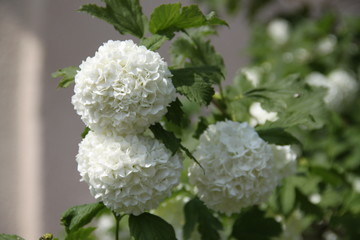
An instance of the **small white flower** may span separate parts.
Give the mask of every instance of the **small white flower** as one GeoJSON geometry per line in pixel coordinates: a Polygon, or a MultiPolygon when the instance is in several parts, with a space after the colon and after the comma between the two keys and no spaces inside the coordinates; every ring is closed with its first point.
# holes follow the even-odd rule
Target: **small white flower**
{"type": "Polygon", "coordinates": [[[113,237],[114,234],[112,230],[115,224],[115,220],[113,215],[108,214],[104,214],[100,216],[97,222],[97,227],[94,233],[98,239],[105,240],[113,240],[114,236],[113,237]]]}
{"type": "Polygon", "coordinates": [[[315,194],[311,194],[309,197],[309,201],[314,204],[319,204],[321,201],[321,195],[317,193],[313,193],[315,194]]]}
{"type": "Polygon", "coordinates": [[[328,77],[330,85],[329,84],[329,89],[327,97],[325,100],[329,105],[330,108],[339,111],[352,101],[356,95],[359,87],[357,80],[352,77],[348,72],[339,69],[331,72],[328,77]]]}
{"type": "Polygon", "coordinates": [[[175,89],[170,78],[172,76],[167,66],[158,53],[148,50],[143,46],[136,45],[132,40],[122,41],[113,41],[111,40],[101,45],[94,57],[89,57],[80,65],[80,69],[75,77],[74,95],[72,98],[72,103],[85,124],[95,131],[107,134],[131,134],[143,132],[148,126],[160,120],[167,111],[167,106],[176,98],[175,89]]]}
{"type": "Polygon", "coordinates": [[[255,130],[246,123],[241,123],[229,121],[225,121],[210,125],[206,131],[200,136],[199,143],[194,155],[205,170],[205,175],[201,168],[196,164],[192,165],[189,170],[189,177],[190,183],[194,184],[197,188],[199,198],[211,209],[228,214],[239,212],[241,208],[257,204],[266,201],[278,183],[278,176],[271,147],[259,137],[255,130]]]}
{"type": "Polygon", "coordinates": [[[273,151],[275,162],[275,166],[278,172],[280,178],[285,178],[294,174],[295,174],[296,170],[296,160],[297,156],[295,152],[292,149],[290,145],[283,146],[271,145],[273,151]]]}
{"type": "Polygon", "coordinates": [[[268,26],[267,31],[269,35],[275,43],[281,45],[287,42],[289,38],[290,33],[290,27],[289,22],[283,19],[276,19],[272,21],[271,21],[268,26]]]}
{"type": "Polygon", "coordinates": [[[283,61],[285,61],[286,63],[290,63],[294,61],[295,57],[293,52],[286,52],[282,55],[283,61]]]}
{"type": "Polygon", "coordinates": [[[259,85],[261,78],[262,71],[261,67],[245,67],[247,68],[243,68],[241,71],[245,76],[250,83],[255,87],[257,87],[259,85]]]}
{"type": "Polygon", "coordinates": [[[355,192],[360,193],[360,178],[356,178],[353,180],[353,184],[351,185],[353,185],[353,189],[355,192]]]}
{"type": "Polygon", "coordinates": [[[337,111],[340,111],[354,99],[358,90],[359,86],[358,82],[348,73],[346,71],[338,69],[331,72],[327,77],[320,73],[311,73],[306,79],[306,81],[309,85],[319,87],[323,87],[327,89],[327,93],[324,100],[329,109],[337,111]]]}
{"type": "Polygon", "coordinates": [[[324,240],[337,240],[339,239],[337,235],[333,232],[329,230],[328,230],[324,232],[323,235],[324,240]]]}
{"type": "Polygon", "coordinates": [[[337,42],[337,38],[333,35],[329,35],[322,39],[321,39],[319,43],[317,48],[320,54],[326,55],[332,53],[334,50],[337,42]]]}
{"type": "Polygon", "coordinates": [[[249,109],[250,114],[252,117],[250,120],[250,125],[252,126],[261,125],[265,124],[266,121],[270,121],[273,122],[277,120],[278,120],[277,112],[269,112],[264,109],[261,107],[261,103],[257,102],[253,102],[249,109]]]}
{"type": "Polygon", "coordinates": [[[304,48],[299,48],[295,50],[294,53],[295,56],[298,61],[303,62],[307,61],[310,57],[311,56],[308,50],[304,48]]]}
{"type": "Polygon", "coordinates": [[[307,76],[305,80],[309,85],[319,87],[328,87],[328,82],[327,77],[322,74],[318,72],[312,72],[307,76]]]}
{"type": "Polygon", "coordinates": [[[90,131],[79,145],[79,152],[76,158],[78,165],[78,170],[83,180],[88,183],[91,194],[98,200],[103,202],[106,206],[117,213],[122,213],[138,215],[146,211],[157,207],[159,203],[171,194],[172,188],[176,186],[179,182],[182,166],[182,162],[180,158],[177,154],[173,155],[164,145],[157,140],[149,137],[130,135],[124,137],[120,136],[107,136],[90,131]]]}

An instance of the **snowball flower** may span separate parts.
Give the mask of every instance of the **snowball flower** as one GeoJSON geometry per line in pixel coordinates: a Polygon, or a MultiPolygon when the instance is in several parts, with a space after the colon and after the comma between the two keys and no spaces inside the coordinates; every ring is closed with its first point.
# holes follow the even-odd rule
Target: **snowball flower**
{"type": "Polygon", "coordinates": [[[332,34],[327,36],[323,38],[322,38],[318,44],[317,49],[318,50],[320,54],[325,55],[329,54],[333,52],[336,46],[337,42],[337,38],[333,35],[332,34]]]}
{"type": "Polygon", "coordinates": [[[277,120],[278,120],[277,112],[269,112],[264,109],[261,107],[261,103],[257,102],[253,102],[249,109],[250,114],[252,117],[250,120],[250,125],[253,126],[265,124],[266,121],[270,121],[273,122],[277,120]]]}
{"type": "Polygon", "coordinates": [[[274,156],[275,162],[275,166],[278,172],[278,176],[281,178],[285,178],[296,173],[296,160],[297,156],[295,152],[296,151],[293,151],[290,145],[282,146],[275,145],[271,145],[274,156]]]}
{"type": "Polygon", "coordinates": [[[268,24],[267,31],[272,40],[276,43],[281,45],[282,44],[286,43],[288,41],[290,33],[289,34],[290,28],[289,22],[283,19],[276,19],[272,21],[268,24]]]}
{"type": "Polygon", "coordinates": [[[229,121],[225,121],[210,125],[206,131],[200,136],[199,145],[194,153],[194,155],[204,169],[204,171],[196,164],[192,165],[189,170],[189,177],[190,183],[194,184],[197,188],[199,198],[210,208],[228,215],[239,212],[242,208],[266,201],[278,183],[278,176],[272,151],[271,146],[259,137],[255,130],[246,123],[241,123],[229,121]]]}
{"type": "Polygon", "coordinates": [[[255,87],[257,87],[259,85],[261,78],[261,68],[259,67],[246,67],[241,70],[241,73],[243,73],[249,82],[255,87]]]}
{"type": "Polygon", "coordinates": [[[146,211],[157,207],[159,203],[171,194],[172,188],[176,186],[179,182],[182,166],[182,161],[178,155],[174,155],[161,143],[157,140],[149,137],[130,135],[124,137],[120,136],[108,136],[94,132],[89,132],[88,134],[79,145],[79,152],[76,159],[82,180],[88,183],[91,194],[98,200],[103,202],[109,208],[119,214],[122,213],[138,215],[146,211]]]}
{"type": "Polygon", "coordinates": [[[167,111],[167,106],[176,98],[175,93],[175,89],[170,78],[172,76],[166,64],[159,54],[146,49],[144,46],[137,46],[132,40],[122,41],[113,41],[111,40],[101,45],[94,57],[89,57],[80,65],[80,69],[75,77],[74,95],[72,98],[72,103],[85,124],[95,131],[107,134],[118,134],[123,135],[143,132],[148,126],[160,120],[167,111]]]}
{"type": "Polygon", "coordinates": [[[358,90],[359,86],[358,82],[351,75],[345,71],[338,69],[340,70],[335,70],[330,73],[327,77],[319,73],[313,73],[309,75],[306,79],[306,81],[309,85],[319,87],[323,87],[327,89],[327,93],[324,100],[329,109],[337,111],[340,111],[354,99],[358,90]]]}

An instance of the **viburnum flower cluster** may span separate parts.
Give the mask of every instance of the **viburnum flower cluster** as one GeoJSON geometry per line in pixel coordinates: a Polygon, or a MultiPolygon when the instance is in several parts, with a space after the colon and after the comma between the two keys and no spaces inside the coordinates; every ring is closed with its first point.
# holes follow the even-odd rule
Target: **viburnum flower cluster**
{"type": "MultiPolygon", "coordinates": [[[[192,165],[189,170],[189,177],[190,183],[196,185],[199,197],[209,208],[229,215],[233,213],[239,212],[242,208],[266,201],[281,179],[278,169],[279,164],[275,160],[272,147],[259,137],[255,129],[246,123],[242,123],[230,121],[225,121],[210,125],[206,131],[200,137],[200,142],[194,154],[197,159],[203,168],[202,170],[197,164],[192,165]]],[[[281,159],[286,159],[289,157],[285,154],[281,159]]]]}
{"type": "Polygon", "coordinates": [[[289,38],[290,34],[290,26],[289,22],[283,19],[275,19],[270,22],[267,28],[267,31],[272,40],[276,43],[280,45],[281,45],[287,42],[289,38]]]}
{"type": "Polygon", "coordinates": [[[279,146],[271,144],[272,149],[275,161],[275,167],[277,171],[279,177],[283,179],[296,173],[296,163],[297,155],[295,151],[293,149],[291,145],[279,146]]]}
{"type": "Polygon", "coordinates": [[[359,85],[355,78],[354,78],[347,72],[341,69],[337,69],[329,73],[329,75],[327,76],[317,72],[312,73],[307,76],[306,81],[309,85],[317,87],[322,87],[326,88],[327,92],[325,96],[324,101],[328,108],[332,110],[340,112],[354,99],[359,88],[359,85]]]}
{"type": "Polygon", "coordinates": [[[149,50],[142,46],[136,45],[132,40],[122,41],[114,41],[110,40],[99,48],[94,57],[89,57],[80,65],[80,69],[75,78],[75,83],[74,94],[72,98],[72,103],[75,109],[85,124],[95,131],[107,134],[122,134],[141,133],[152,124],[160,120],[167,111],[167,106],[176,99],[175,89],[171,81],[171,74],[167,66],[158,53],[149,50]]]}
{"type": "Polygon", "coordinates": [[[277,112],[269,112],[262,108],[261,103],[259,102],[253,102],[249,108],[249,112],[251,116],[250,123],[251,126],[262,125],[266,123],[268,121],[273,122],[277,120],[278,120],[277,112]]]}
{"type": "Polygon", "coordinates": [[[91,130],[79,145],[79,152],[76,158],[82,180],[88,183],[91,194],[117,214],[124,213],[138,215],[159,205],[159,203],[171,194],[171,189],[179,183],[182,166],[182,161],[179,155],[173,155],[162,143],[155,139],[141,135],[150,125],[160,120],[167,111],[168,105],[176,98],[175,89],[171,81],[171,73],[159,54],[137,45],[132,41],[114,41],[110,40],[99,48],[94,57],[88,57],[81,65],[75,79],[74,95],[71,99],[75,109],[85,123],[91,130]]]}
{"type": "Polygon", "coordinates": [[[159,203],[171,194],[171,189],[178,184],[182,166],[181,158],[176,154],[174,155],[157,140],[145,136],[129,135],[125,137],[119,136],[107,136],[93,132],[90,132],[82,142],[79,149],[78,160],[78,169],[83,180],[87,182],[90,186],[90,191],[92,195],[114,211],[120,213],[124,213],[137,215],[147,210],[157,207],[159,203]]]}

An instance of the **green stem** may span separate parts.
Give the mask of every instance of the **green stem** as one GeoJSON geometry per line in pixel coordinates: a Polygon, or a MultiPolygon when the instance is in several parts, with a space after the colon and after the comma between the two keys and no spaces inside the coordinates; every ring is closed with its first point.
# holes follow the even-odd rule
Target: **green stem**
{"type": "Polygon", "coordinates": [[[113,214],[115,218],[116,222],[115,235],[115,240],[119,240],[119,225],[120,221],[123,216],[124,215],[117,215],[114,211],[113,214]]]}
{"type": "Polygon", "coordinates": [[[226,98],[225,98],[223,89],[221,83],[218,84],[219,88],[220,95],[223,101],[226,103],[226,98]]]}

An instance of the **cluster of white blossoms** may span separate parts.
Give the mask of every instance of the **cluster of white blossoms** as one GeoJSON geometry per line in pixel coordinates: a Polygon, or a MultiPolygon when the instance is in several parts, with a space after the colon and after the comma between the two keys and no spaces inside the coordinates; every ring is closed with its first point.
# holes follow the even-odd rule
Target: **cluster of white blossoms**
{"type": "Polygon", "coordinates": [[[331,72],[327,77],[322,74],[317,72],[314,72],[307,76],[306,81],[309,85],[317,87],[323,87],[327,89],[327,93],[324,99],[324,101],[328,108],[332,110],[339,111],[343,110],[354,98],[359,88],[359,84],[356,79],[352,77],[349,73],[343,70],[338,69],[331,72]]]}
{"type": "Polygon", "coordinates": [[[275,166],[277,170],[278,174],[280,178],[285,178],[294,174],[295,174],[296,170],[296,163],[297,155],[290,145],[281,146],[275,145],[271,144],[273,145],[271,145],[275,161],[275,166]]]}
{"type": "Polygon", "coordinates": [[[199,197],[209,208],[229,215],[238,211],[242,208],[266,201],[280,181],[271,146],[259,137],[256,131],[246,123],[227,121],[210,125],[206,131],[200,137],[200,142],[194,154],[197,159],[203,168],[202,170],[197,164],[192,165],[189,171],[189,177],[190,183],[196,185],[199,197]]]}
{"type": "Polygon", "coordinates": [[[290,36],[290,26],[289,22],[283,19],[276,19],[272,21],[271,21],[268,26],[267,28],[267,32],[271,38],[274,42],[280,45],[285,44],[288,40],[290,36]]]}
{"type": "Polygon", "coordinates": [[[327,37],[322,38],[318,44],[317,49],[320,54],[325,55],[332,53],[335,49],[337,43],[337,39],[335,35],[329,34],[331,35],[325,36],[327,37]]]}
{"type": "Polygon", "coordinates": [[[74,94],[72,98],[72,103],[85,124],[95,131],[107,134],[122,134],[141,133],[152,124],[160,120],[167,111],[167,107],[176,97],[175,89],[170,78],[172,76],[167,66],[158,53],[149,50],[142,46],[136,45],[132,40],[122,41],[114,41],[110,40],[102,45],[95,54],[95,57],[89,57],[80,65],[80,69],[75,77],[75,83],[74,94]]]}
{"type": "Polygon", "coordinates": [[[157,207],[159,203],[171,194],[171,189],[178,184],[182,167],[182,162],[178,154],[173,155],[164,145],[157,140],[149,137],[132,135],[122,136],[108,136],[90,131],[79,145],[79,152],[77,156],[78,168],[83,181],[88,183],[92,195],[111,209],[117,213],[124,213],[138,215],[147,210],[157,207]]]}
{"type": "Polygon", "coordinates": [[[262,108],[261,103],[259,102],[255,102],[253,103],[252,103],[249,109],[249,112],[251,116],[250,123],[251,126],[262,125],[266,123],[268,121],[273,122],[277,120],[278,120],[278,116],[277,112],[269,112],[262,108]]]}
{"type": "Polygon", "coordinates": [[[176,97],[175,89],[171,81],[171,73],[159,54],[137,45],[132,40],[122,41],[114,41],[110,40],[102,45],[93,57],[89,57],[80,65],[80,69],[75,77],[75,86],[72,101],[75,109],[85,123],[91,130],[79,145],[79,152],[76,159],[82,180],[88,183],[91,194],[114,212],[118,214],[131,214],[138,215],[148,210],[155,208],[167,197],[171,194],[172,188],[178,185],[182,168],[182,160],[178,154],[173,155],[162,143],[155,139],[141,135],[150,125],[160,120],[167,111],[167,107],[176,97]]]}

